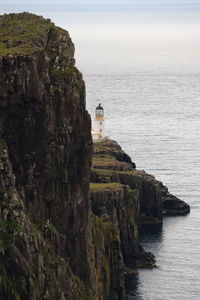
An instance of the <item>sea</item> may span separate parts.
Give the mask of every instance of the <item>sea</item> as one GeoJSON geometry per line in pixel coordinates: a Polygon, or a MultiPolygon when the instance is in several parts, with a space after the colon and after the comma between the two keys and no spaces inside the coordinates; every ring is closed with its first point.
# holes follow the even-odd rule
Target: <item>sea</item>
{"type": "Polygon", "coordinates": [[[86,104],[88,110],[93,118],[96,106],[101,103],[104,108],[106,120],[106,136],[117,141],[132,158],[138,168],[152,174],[166,185],[171,193],[190,204],[191,212],[188,216],[164,217],[162,228],[154,229],[148,228],[140,234],[140,241],[146,251],[151,251],[156,257],[158,268],[151,270],[141,270],[127,285],[130,300],[200,300],[200,294],[200,8],[199,1],[195,0],[188,5],[188,1],[178,1],[179,5],[160,6],[140,6],[128,9],[98,9],[77,11],[64,9],[59,11],[59,6],[54,10],[48,11],[48,6],[39,12],[35,7],[32,11],[52,19],[57,25],[65,28],[69,31],[76,48],[75,54],[77,67],[82,71],[86,86],[86,104]]]}

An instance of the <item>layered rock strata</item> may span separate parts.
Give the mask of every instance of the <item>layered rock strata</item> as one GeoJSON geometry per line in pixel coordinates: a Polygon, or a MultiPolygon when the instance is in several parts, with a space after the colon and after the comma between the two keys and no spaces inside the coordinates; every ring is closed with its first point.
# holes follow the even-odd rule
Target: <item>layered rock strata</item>
{"type": "Polygon", "coordinates": [[[138,244],[137,237],[138,229],[142,226],[158,225],[161,226],[164,214],[184,214],[189,213],[190,208],[187,204],[169,193],[167,188],[160,181],[156,180],[154,176],[149,174],[144,171],[137,170],[135,165],[128,156],[115,141],[105,139],[105,140],[94,143],[94,149],[92,165],[90,191],[91,209],[96,216],[100,217],[103,222],[110,222],[113,226],[119,238],[122,257],[124,264],[124,270],[144,267],[146,268],[155,266],[155,261],[154,256],[150,253],[146,253],[142,247],[138,244]]]}
{"type": "Polygon", "coordinates": [[[182,215],[190,212],[190,208],[188,204],[169,193],[168,189],[162,182],[157,180],[153,175],[149,174],[142,170],[137,170],[135,163],[132,162],[130,157],[121,149],[117,142],[107,139],[95,143],[93,156],[91,178],[91,182],[96,183],[120,183],[128,186],[133,190],[137,190],[139,195],[138,206],[139,207],[137,216],[138,216],[141,223],[162,223],[163,214],[171,214],[182,215]]]}
{"type": "Polygon", "coordinates": [[[137,240],[138,232],[138,223],[137,219],[139,211],[139,194],[137,189],[132,190],[128,185],[124,185],[119,183],[100,184],[92,183],[91,182],[90,187],[91,208],[94,214],[100,218],[102,222],[111,224],[116,235],[120,246],[119,251],[119,255],[122,255],[123,259],[123,267],[125,272],[127,269],[144,268],[151,268],[155,267],[155,260],[154,256],[150,253],[146,253],[142,247],[139,244],[137,240]]]}

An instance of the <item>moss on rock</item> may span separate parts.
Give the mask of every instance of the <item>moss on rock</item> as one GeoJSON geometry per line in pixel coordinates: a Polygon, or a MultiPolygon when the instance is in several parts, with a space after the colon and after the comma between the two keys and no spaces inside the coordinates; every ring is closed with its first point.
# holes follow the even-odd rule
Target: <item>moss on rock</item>
{"type": "Polygon", "coordinates": [[[110,190],[117,190],[122,189],[122,184],[118,183],[114,183],[115,182],[111,183],[90,183],[90,191],[93,192],[107,190],[107,189],[110,190]]]}
{"type": "MultiPolygon", "coordinates": [[[[52,28],[54,35],[56,31],[54,29],[55,25],[48,19],[44,19],[43,17],[25,12],[18,14],[7,14],[0,16],[0,56],[13,55],[28,55],[32,53],[43,45],[44,45],[44,41],[52,28]]],[[[62,28],[56,27],[60,33],[65,32],[62,28]]]]}

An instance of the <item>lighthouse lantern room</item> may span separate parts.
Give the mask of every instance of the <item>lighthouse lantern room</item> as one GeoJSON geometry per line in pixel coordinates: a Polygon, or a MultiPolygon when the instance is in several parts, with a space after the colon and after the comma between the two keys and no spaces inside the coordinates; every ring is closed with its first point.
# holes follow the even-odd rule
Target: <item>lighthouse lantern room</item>
{"type": "Polygon", "coordinates": [[[104,110],[100,102],[99,104],[95,110],[95,118],[93,122],[93,128],[92,132],[93,140],[100,140],[104,138],[104,124],[105,120],[104,115],[104,110]]]}

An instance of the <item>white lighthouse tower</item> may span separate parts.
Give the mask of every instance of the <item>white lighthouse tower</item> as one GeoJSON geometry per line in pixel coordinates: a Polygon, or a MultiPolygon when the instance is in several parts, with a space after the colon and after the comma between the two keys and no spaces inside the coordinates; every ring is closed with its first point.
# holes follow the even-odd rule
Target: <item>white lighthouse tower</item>
{"type": "Polygon", "coordinates": [[[92,133],[93,140],[100,140],[104,138],[104,126],[105,121],[104,114],[104,110],[100,102],[99,104],[95,110],[95,118],[93,122],[93,126],[92,133]]]}

